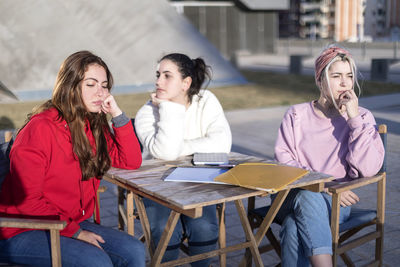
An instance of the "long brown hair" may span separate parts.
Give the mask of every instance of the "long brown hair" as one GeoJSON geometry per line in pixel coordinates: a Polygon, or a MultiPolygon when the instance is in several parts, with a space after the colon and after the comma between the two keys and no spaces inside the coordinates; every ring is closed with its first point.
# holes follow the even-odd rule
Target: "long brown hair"
{"type": "Polygon", "coordinates": [[[53,91],[52,98],[34,110],[30,113],[24,126],[28,123],[32,116],[50,108],[57,108],[60,119],[64,119],[68,124],[71,135],[73,147],[73,151],[78,159],[82,173],[82,180],[87,180],[92,177],[100,178],[111,167],[111,160],[109,154],[105,134],[110,135],[118,147],[118,145],[114,137],[110,131],[105,113],[91,113],[87,111],[82,99],[82,95],[81,84],[88,67],[95,64],[103,67],[106,73],[108,82],[108,90],[111,90],[113,83],[113,79],[112,75],[104,61],[99,57],[88,51],[79,51],[66,58],[62,64],[58,73],[53,91]],[[96,147],[95,154],[85,132],[86,123],[88,123],[94,136],[96,147]]]}

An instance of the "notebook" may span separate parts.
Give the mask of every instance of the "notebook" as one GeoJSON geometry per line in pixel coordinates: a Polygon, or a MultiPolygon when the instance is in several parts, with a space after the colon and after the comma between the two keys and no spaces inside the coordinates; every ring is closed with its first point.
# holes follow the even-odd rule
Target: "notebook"
{"type": "Polygon", "coordinates": [[[196,165],[221,165],[228,164],[229,162],[229,157],[227,153],[195,153],[193,157],[193,164],[196,165]]]}
{"type": "Polygon", "coordinates": [[[222,182],[214,181],[214,178],[224,173],[229,170],[229,168],[207,167],[178,167],[168,175],[163,181],[186,182],[209,183],[224,184],[226,183],[222,182]]]}

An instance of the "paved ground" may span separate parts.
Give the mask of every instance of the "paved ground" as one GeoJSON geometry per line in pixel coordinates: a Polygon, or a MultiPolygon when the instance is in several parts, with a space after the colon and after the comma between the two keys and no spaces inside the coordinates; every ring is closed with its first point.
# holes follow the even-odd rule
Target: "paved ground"
{"type": "MultiPolygon", "coordinates": [[[[384,266],[397,266],[400,258],[400,208],[399,204],[400,198],[400,94],[382,96],[360,99],[361,105],[370,109],[374,114],[378,123],[386,123],[389,129],[387,158],[388,162],[385,235],[384,266]]],[[[271,158],[273,157],[273,146],[281,119],[287,107],[276,107],[263,109],[231,111],[226,113],[233,132],[233,151],[271,158]]],[[[112,227],[117,228],[116,187],[103,181],[108,187],[108,191],[101,195],[101,208],[102,224],[112,227]]],[[[233,203],[228,203],[226,212],[227,238],[228,244],[244,239],[244,235],[233,203]]],[[[374,186],[357,191],[361,198],[361,206],[374,207],[376,198],[374,186]]],[[[367,244],[362,249],[358,249],[351,254],[358,266],[372,255],[374,250],[372,244],[367,244]]],[[[275,266],[278,261],[277,256],[272,252],[261,255],[265,266],[275,266]]],[[[237,266],[243,251],[228,254],[228,266],[237,266]]],[[[263,205],[270,199],[259,198],[256,205],[263,205]]],[[[136,225],[137,237],[141,234],[139,221],[136,225]]],[[[218,259],[214,259],[213,265],[218,266],[218,259]]],[[[278,230],[274,227],[274,231],[278,230]]]]}

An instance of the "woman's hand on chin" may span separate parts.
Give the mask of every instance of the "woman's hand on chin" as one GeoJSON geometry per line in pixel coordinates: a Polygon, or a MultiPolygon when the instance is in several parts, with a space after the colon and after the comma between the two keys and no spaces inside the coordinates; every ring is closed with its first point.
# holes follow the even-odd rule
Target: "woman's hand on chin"
{"type": "Polygon", "coordinates": [[[170,100],[157,98],[156,93],[154,92],[152,93],[151,94],[151,101],[154,106],[160,106],[158,105],[162,102],[168,101],[170,100]]]}
{"type": "Polygon", "coordinates": [[[348,90],[340,95],[339,100],[339,107],[342,112],[346,111],[348,116],[350,119],[355,117],[359,115],[358,104],[358,99],[354,91],[355,90],[348,90]]]}
{"type": "Polygon", "coordinates": [[[151,101],[154,106],[158,106],[163,102],[171,102],[185,106],[187,109],[190,104],[189,102],[184,99],[162,99],[157,97],[155,92],[154,92],[152,93],[151,94],[151,101]]]}
{"type": "Polygon", "coordinates": [[[102,104],[101,107],[101,111],[106,114],[111,114],[111,115],[113,118],[118,116],[123,113],[122,112],[122,111],[118,106],[114,98],[110,93],[105,99],[102,104]]]}

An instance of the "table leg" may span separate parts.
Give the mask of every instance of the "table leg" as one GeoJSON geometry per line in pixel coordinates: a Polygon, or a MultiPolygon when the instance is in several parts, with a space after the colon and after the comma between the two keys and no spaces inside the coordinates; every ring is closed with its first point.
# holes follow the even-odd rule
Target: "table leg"
{"type": "Polygon", "coordinates": [[[126,199],[125,195],[126,189],[122,188],[118,186],[118,229],[122,231],[124,231],[125,225],[127,225],[126,211],[125,206],[125,199],[126,199]]]}
{"type": "Polygon", "coordinates": [[[143,233],[151,259],[153,257],[155,246],[152,242],[151,235],[151,230],[149,222],[145,208],[142,198],[137,195],[133,195],[134,198],[141,224],[143,233]]]}
{"type": "MultiPolygon", "coordinates": [[[[219,207],[217,207],[217,211],[219,215],[218,217],[219,219],[219,248],[221,249],[226,247],[226,234],[225,215],[225,207],[226,207],[225,203],[221,203],[219,207]]],[[[226,254],[222,254],[219,256],[220,262],[220,267],[226,267],[226,254]]]]}
{"type": "MultiPolygon", "coordinates": [[[[256,266],[263,266],[263,265],[260,254],[258,248],[258,244],[257,244],[248,220],[247,214],[244,207],[242,200],[236,200],[235,203],[241,222],[246,236],[246,239],[251,242],[250,250],[255,261],[256,266]]],[[[242,264],[241,262],[241,266],[243,266],[242,264]]],[[[245,264],[245,262],[242,263],[245,264]]]]}
{"type": "Polygon", "coordinates": [[[127,210],[126,208],[127,216],[127,231],[130,235],[134,236],[134,218],[135,220],[134,211],[133,192],[129,190],[127,190],[126,200],[127,210]]]}
{"type": "Polygon", "coordinates": [[[332,239],[333,249],[332,262],[332,266],[336,267],[337,265],[338,252],[339,238],[339,217],[338,219],[340,212],[340,201],[339,201],[341,192],[337,194],[333,194],[332,197],[331,218],[331,225],[332,239]]]}
{"type": "Polygon", "coordinates": [[[146,242],[150,254],[151,260],[151,266],[159,266],[169,242],[177,223],[180,216],[180,213],[171,210],[171,212],[160,240],[156,248],[151,237],[151,231],[150,226],[144,204],[141,197],[137,195],[133,194],[133,198],[135,199],[135,203],[138,211],[139,216],[146,242]]]}
{"type": "Polygon", "coordinates": [[[255,236],[256,241],[257,245],[259,245],[273,221],[275,217],[283,203],[287,196],[290,190],[291,189],[287,189],[277,192],[277,196],[273,202],[270,208],[258,230],[255,236]]]}
{"type": "Polygon", "coordinates": [[[171,212],[165,228],[155,251],[154,255],[151,260],[151,266],[159,266],[169,242],[174,230],[180,216],[180,213],[176,212],[172,209],[171,212]]]}
{"type": "MultiPolygon", "coordinates": [[[[275,217],[287,196],[290,190],[291,189],[286,189],[278,192],[276,197],[271,206],[268,212],[264,218],[254,237],[255,237],[255,241],[257,246],[258,251],[258,247],[273,221],[275,217]]],[[[246,265],[249,261],[250,256],[248,251],[247,249],[245,255],[243,258],[240,263],[240,266],[246,266],[246,265]]]]}

